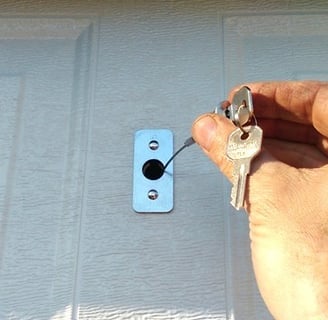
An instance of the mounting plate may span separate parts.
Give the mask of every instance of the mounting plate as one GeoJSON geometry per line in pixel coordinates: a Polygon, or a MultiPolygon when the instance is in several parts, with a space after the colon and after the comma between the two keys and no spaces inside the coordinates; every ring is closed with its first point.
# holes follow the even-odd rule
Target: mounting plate
{"type": "Polygon", "coordinates": [[[139,213],[161,213],[170,212],[173,208],[173,164],[172,161],[164,171],[163,169],[165,164],[173,154],[173,135],[171,131],[167,129],[145,129],[139,130],[135,133],[134,152],[133,179],[133,209],[139,213]]]}

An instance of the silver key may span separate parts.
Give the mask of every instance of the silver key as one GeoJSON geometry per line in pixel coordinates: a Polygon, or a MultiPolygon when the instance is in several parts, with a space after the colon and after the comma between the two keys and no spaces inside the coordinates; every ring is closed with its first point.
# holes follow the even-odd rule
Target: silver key
{"type": "Polygon", "coordinates": [[[243,207],[245,194],[246,184],[247,177],[250,171],[250,166],[251,162],[259,153],[261,149],[263,132],[261,128],[256,125],[253,125],[245,128],[247,133],[243,132],[240,128],[235,129],[229,136],[227,145],[226,154],[233,162],[233,185],[231,193],[231,204],[238,210],[243,207]]]}
{"type": "MultiPolygon", "coordinates": [[[[244,126],[251,118],[253,114],[253,107],[252,96],[251,92],[249,88],[243,85],[235,94],[233,98],[232,102],[228,107],[224,108],[226,116],[238,127],[244,126]]],[[[223,104],[227,103],[227,100],[220,104],[224,106],[223,104]]]]}

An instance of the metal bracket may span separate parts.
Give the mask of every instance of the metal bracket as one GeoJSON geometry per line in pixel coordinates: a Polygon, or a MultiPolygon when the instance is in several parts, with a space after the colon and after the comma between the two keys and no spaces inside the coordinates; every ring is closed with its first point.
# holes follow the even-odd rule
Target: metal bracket
{"type": "Polygon", "coordinates": [[[146,129],[135,132],[134,153],[133,180],[133,209],[139,213],[157,213],[170,212],[173,208],[173,163],[170,163],[164,171],[164,166],[173,153],[173,135],[171,131],[167,129],[146,129]]]}

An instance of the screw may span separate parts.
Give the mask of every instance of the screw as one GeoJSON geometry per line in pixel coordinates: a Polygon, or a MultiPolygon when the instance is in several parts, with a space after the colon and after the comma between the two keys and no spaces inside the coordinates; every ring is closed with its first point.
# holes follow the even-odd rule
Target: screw
{"type": "Polygon", "coordinates": [[[149,142],[149,148],[152,150],[157,150],[159,148],[159,144],[158,141],[154,140],[153,140],[149,142]]]}
{"type": "Polygon", "coordinates": [[[159,195],[157,190],[152,189],[152,191],[151,189],[148,193],[148,198],[152,200],[156,200],[157,199],[159,195]]]}

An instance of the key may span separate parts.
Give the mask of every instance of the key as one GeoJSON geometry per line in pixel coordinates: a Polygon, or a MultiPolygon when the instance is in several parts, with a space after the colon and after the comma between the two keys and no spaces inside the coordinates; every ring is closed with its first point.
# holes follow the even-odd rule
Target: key
{"type": "Polygon", "coordinates": [[[261,128],[256,125],[245,127],[246,133],[239,128],[235,129],[229,136],[227,145],[226,154],[229,159],[233,161],[233,184],[231,194],[231,204],[238,210],[242,209],[244,202],[246,185],[247,177],[250,172],[251,161],[258,155],[261,149],[263,132],[261,128]]]}
{"type": "Polygon", "coordinates": [[[234,95],[232,102],[228,107],[224,105],[227,101],[222,102],[221,105],[225,110],[226,115],[237,127],[241,127],[245,125],[251,118],[253,114],[253,107],[252,96],[251,92],[249,88],[243,85],[234,95]]]}

